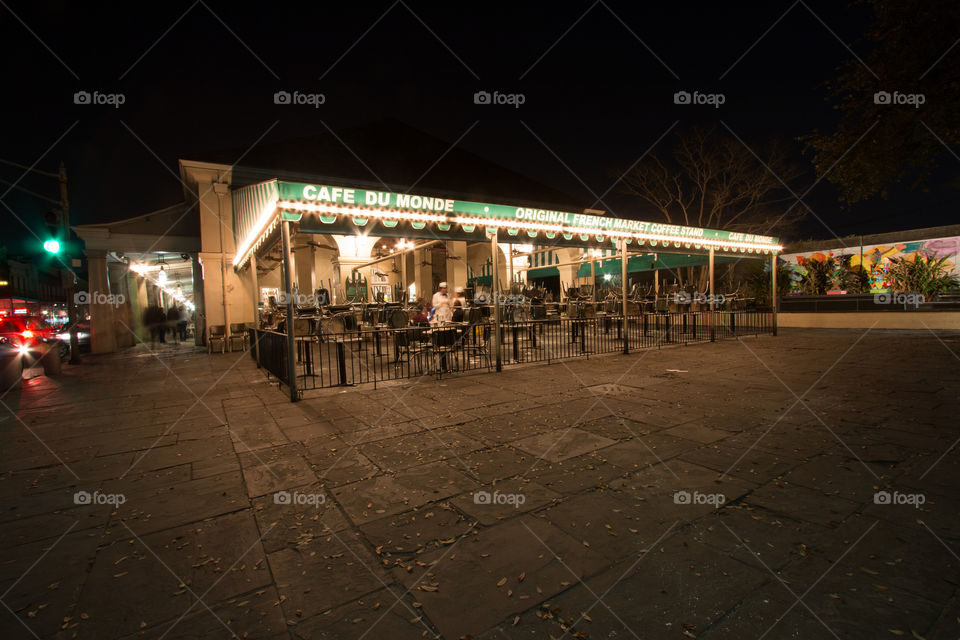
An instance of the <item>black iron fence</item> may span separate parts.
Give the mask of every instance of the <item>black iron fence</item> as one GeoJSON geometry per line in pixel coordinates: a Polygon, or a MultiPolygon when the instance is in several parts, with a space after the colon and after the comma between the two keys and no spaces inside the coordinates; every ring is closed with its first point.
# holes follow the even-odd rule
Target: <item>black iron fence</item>
{"type": "Polygon", "coordinates": [[[279,332],[253,329],[249,329],[250,335],[250,353],[259,366],[267,371],[268,375],[271,375],[283,383],[289,385],[289,379],[287,335],[279,332]]]}
{"type": "MultiPolygon", "coordinates": [[[[482,322],[423,327],[398,328],[359,326],[350,330],[326,331],[320,326],[313,332],[295,336],[296,386],[299,393],[316,389],[407,379],[427,375],[436,377],[478,370],[493,370],[497,362],[494,323],[487,317],[482,322]]],[[[557,317],[533,320],[501,322],[499,364],[506,366],[524,363],[542,362],[625,352],[623,315],[599,315],[587,318],[557,317]]],[[[682,311],[628,315],[626,325],[627,351],[714,341],[751,335],[776,334],[775,319],[770,310],[752,309],[733,311],[682,311]]],[[[288,385],[287,336],[283,333],[250,329],[251,354],[269,374],[288,385]]]]}

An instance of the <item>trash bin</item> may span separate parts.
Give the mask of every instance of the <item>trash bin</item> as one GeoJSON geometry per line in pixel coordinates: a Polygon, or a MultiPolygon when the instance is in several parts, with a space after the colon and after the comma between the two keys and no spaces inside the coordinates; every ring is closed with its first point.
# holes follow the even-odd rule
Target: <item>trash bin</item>
{"type": "Polygon", "coordinates": [[[61,365],[59,344],[54,343],[43,343],[40,345],[40,358],[43,368],[45,376],[50,377],[60,375],[62,369],[61,365]]]}

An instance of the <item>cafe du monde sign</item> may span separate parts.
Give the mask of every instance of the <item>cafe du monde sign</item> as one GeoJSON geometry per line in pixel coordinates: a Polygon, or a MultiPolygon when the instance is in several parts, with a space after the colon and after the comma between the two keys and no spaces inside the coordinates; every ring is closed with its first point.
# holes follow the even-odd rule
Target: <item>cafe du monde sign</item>
{"type": "Polygon", "coordinates": [[[363,208],[371,208],[446,215],[452,217],[486,218],[505,222],[519,221],[601,231],[610,230],[642,234],[665,235],[682,238],[723,240],[775,245],[778,239],[768,236],[689,227],[664,223],[634,220],[534,208],[472,202],[447,198],[345,187],[278,181],[278,192],[281,209],[284,201],[315,203],[358,208],[357,214],[361,216],[363,208]]]}

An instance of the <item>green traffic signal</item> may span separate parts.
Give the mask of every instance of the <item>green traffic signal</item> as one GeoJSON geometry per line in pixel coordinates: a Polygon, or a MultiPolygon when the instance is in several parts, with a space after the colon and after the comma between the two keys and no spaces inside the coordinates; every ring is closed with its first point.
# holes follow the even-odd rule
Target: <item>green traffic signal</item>
{"type": "Polygon", "coordinates": [[[46,251],[52,254],[56,254],[60,252],[61,246],[58,240],[54,239],[51,239],[44,242],[43,246],[46,251]]]}

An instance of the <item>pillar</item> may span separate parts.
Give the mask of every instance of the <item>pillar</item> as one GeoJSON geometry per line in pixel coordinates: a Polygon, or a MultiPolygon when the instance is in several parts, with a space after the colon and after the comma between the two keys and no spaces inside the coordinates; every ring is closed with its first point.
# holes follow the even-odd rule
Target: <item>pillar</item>
{"type": "Polygon", "coordinates": [[[709,308],[711,311],[715,310],[714,294],[715,274],[715,250],[713,246],[710,246],[709,251],[709,294],[710,298],[709,303],[709,308]]]}
{"type": "Polygon", "coordinates": [[[447,260],[446,271],[446,280],[448,283],[451,294],[457,286],[465,287],[467,278],[467,243],[464,241],[450,241],[445,243],[448,256],[456,257],[458,259],[447,260]]]}
{"type": "Polygon", "coordinates": [[[105,251],[89,250],[85,252],[88,259],[88,298],[89,302],[91,353],[108,353],[116,351],[117,347],[113,311],[113,305],[108,302],[110,293],[109,277],[105,251]]]}
{"type": "Polygon", "coordinates": [[[496,231],[491,236],[492,276],[492,287],[494,307],[494,345],[496,368],[498,372],[502,370],[500,334],[500,316],[499,265],[500,251],[498,247],[498,239],[496,231]]]}
{"type": "Polygon", "coordinates": [[[654,253],[653,256],[654,280],[654,292],[655,304],[659,296],[659,271],[657,263],[658,259],[658,254],[654,253]]]}
{"type": "Polygon", "coordinates": [[[129,281],[137,279],[125,263],[113,262],[108,264],[108,273],[111,292],[115,297],[116,303],[113,307],[114,321],[114,328],[117,349],[133,346],[142,339],[142,319],[138,322],[137,314],[135,314],[129,281]]]}
{"type": "Polygon", "coordinates": [[[778,330],[777,326],[778,318],[777,319],[778,309],[777,280],[777,253],[771,253],[771,299],[772,325],[773,335],[776,336],[778,330]]]}
{"type": "Polygon", "coordinates": [[[432,288],[432,267],[423,264],[426,260],[426,252],[430,250],[429,249],[415,251],[410,254],[413,260],[413,271],[414,273],[413,282],[416,286],[416,297],[424,299],[428,304],[433,293],[432,288]]]}
{"type": "Polygon", "coordinates": [[[629,353],[628,332],[627,307],[628,279],[628,269],[627,238],[620,237],[621,253],[621,266],[622,288],[622,311],[623,317],[622,321],[623,349],[624,354],[629,353]]]}
{"type": "Polygon", "coordinates": [[[206,345],[206,300],[204,284],[204,278],[203,267],[198,256],[191,256],[192,264],[193,290],[193,301],[195,309],[193,313],[194,331],[195,346],[202,346],[206,345]]]}
{"type": "MultiPolygon", "coordinates": [[[[248,268],[250,272],[251,284],[252,300],[254,312],[254,321],[253,325],[258,331],[260,328],[260,321],[259,308],[261,303],[261,299],[257,265],[256,252],[251,252],[248,268]]],[[[251,347],[254,351],[254,355],[259,368],[261,362],[259,348],[259,339],[255,339],[251,347]]]]}

